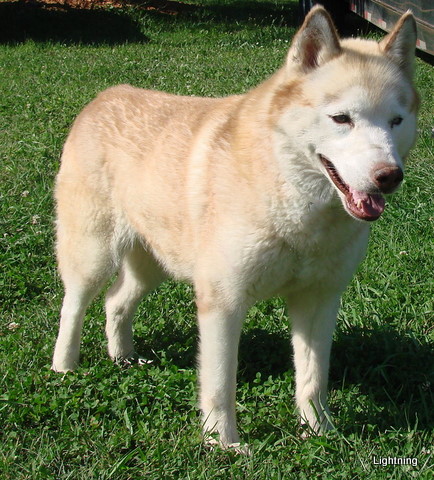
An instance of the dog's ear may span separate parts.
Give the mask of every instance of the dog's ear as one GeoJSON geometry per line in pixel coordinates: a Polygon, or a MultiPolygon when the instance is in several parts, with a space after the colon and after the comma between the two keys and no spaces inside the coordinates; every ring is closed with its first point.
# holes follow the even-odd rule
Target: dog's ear
{"type": "Polygon", "coordinates": [[[315,6],[307,15],[302,26],[296,35],[287,56],[287,66],[291,67],[294,65],[299,66],[303,71],[307,72],[321,65],[341,53],[341,49],[338,35],[332,20],[327,11],[321,6],[315,6]]]}
{"type": "Polygon", "coordinates": [[[406,73],[410,77],[412,77],[414,68],[414,63],[417,34],[416,27],[416,23],[411,11],[407,11],[399,20],[393,29],[379,44],[382,51],[396,62],[406,73]]]}

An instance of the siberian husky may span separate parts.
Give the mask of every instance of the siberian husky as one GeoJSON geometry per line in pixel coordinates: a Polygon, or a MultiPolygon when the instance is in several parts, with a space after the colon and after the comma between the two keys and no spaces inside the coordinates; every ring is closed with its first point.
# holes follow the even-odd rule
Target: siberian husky
{"type": "Polygon", "coordinates": [[[404,13],[391,33],[379,42],[359,39],[339,39],[328,13],[320,6],[311,11],[295,37],[283,67],[269,79],[244,95],[215,98],[183,97],[121,85],[104,91],[77,116],[65,145],[55,193],[57,204],[57,258],[65,292],[52,368],[60,373],[77,368],[83,319],[87,306],[115,272],[119,273],[106,298],[108,353],[113,360],[135,357],[131,321],[140,299],[169,276],[191,282],[194,286],[200,334],[199,363],[200,399],[205,437],[216,434],[222,447],[238,446],[235,405],[238,343],[244,316],[254,302],[277,295],[285,297],[291,322],[296,378],[296,401],[302,422],[310,432],[322,432],[332,427],[326,399],[330,349],[340,297],[365,253],[371,221],[378,219],[385,209],[384,194],[395,192],[403,178],[403,162],[415,140],[418,97],[412,83],[416,31],[412,13],[404,13]]]}

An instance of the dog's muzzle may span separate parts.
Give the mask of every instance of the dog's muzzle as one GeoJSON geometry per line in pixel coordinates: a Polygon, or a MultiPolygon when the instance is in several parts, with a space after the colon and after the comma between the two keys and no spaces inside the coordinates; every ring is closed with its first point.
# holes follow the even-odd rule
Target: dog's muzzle
{"type": "Polygon", "coordinates": [[[331,181],[339,191],[343,194],[344,198],[343,204],[350,215],[360,220],[371,221],[377,220],[383,212],[385,207],[385,200],[382,194],[392,193],[399,185],[403,179],[403,173],[400,167],[381,164],[377,167],[372,174],[372,179],[379,193],[369,193],[356,190],[344,182],[333,163],[323,155],[319,153],[319,157],[331,181]]]}

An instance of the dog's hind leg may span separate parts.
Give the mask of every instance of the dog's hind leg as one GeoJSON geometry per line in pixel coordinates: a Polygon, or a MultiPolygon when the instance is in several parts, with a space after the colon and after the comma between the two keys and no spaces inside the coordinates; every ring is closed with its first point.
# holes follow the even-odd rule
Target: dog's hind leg
{"type": "Polygon", "coordinates": [[[327,391],[329,360],[333,334],[340,297],[334,293],[325,294],[317,291],[300,294],[288,300],[288,309],[292,322],[292,340],[294,352],[294,359],[296,374],[296,400],[302,422],[313,432],[320,433],[332,428],[327,402],[327,391]]]}
{"type": "Polygon", "coordinates": [[[112,273],[114,268],[110,248],[105,239],[88,231],[80,230],[80,228],[63,228],[61,218],[58,222],[57,243],[57,250],[59,269],[64,286],[65,292],[61,313],[60,326],[53,357],[52,370],[63,372],[73,370],[78,366],[81,334],[85,311],[91,301],[99,292],[112,273]]]}
{"type": "Polygon", "coordinates": [[[108,341],[108,349],[110,357],[114,360],[131,358],[135,356],[132,328],[133,316],[140,301],[144,296],[159,285],[165,279],[165,274],[152,255],[144,250],[143,246],[137,242],[124,255],[117,279],[106,295],[106,333],[108,341]]]}

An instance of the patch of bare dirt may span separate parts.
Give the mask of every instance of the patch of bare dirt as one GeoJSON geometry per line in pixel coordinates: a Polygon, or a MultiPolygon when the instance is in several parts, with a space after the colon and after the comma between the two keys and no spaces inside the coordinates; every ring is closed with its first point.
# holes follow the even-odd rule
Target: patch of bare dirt
{"type": "Polygon", "coordinates": [[[142,9],[172,15],[176,15],[185,11],[191,11],[197,6],[180,1],[168,0],[153,0],[149,1],[133,0],[19,0],[20,3],[28,4],[40,7],[49,10],[66,10],[73,9],[88,10],[111,7],[112,8],[121,8],[127,6],[133,6],[142,9]]]}

